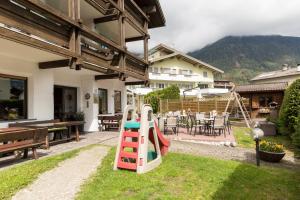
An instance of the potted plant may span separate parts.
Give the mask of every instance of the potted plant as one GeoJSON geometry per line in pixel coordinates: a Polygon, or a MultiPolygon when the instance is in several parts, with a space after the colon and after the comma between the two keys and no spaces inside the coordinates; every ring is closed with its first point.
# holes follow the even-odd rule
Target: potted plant
{"type": "MultiPolygon", "coordinates": [[[[79,112],[75,113],[73,117],[74,117],[74,121],[85,121],[85,116],[84,112],[79,112]]],[[[79,126],[79,131],[82,132],[83,132],[84,128],[84,125],[80,125],[82,126],[79,126]]]]}
{"type": "Polygon", "coordinates": [[[272,162],[279,162],[285,155],[284,149],[282,144],[278,144],[273,142],[264,141],[264,140],[260,142],[259,148],[260,146],[259,152],[260,158],[265,161],[272,162]]]}

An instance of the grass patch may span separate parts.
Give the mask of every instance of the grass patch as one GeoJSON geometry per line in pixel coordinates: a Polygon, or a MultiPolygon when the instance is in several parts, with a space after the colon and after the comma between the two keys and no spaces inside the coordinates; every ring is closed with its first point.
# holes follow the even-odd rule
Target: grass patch
{"type": "Polygon", "coordinates": [[[108,155],[103,161],[101,166],[93,177],[82,186],[82,190],[77,196],[76,200],[111,199],[296,199],[299,197],[300,185],[300,173],[295,171],[291,171],[284,169],[270,168],[264,167],[258,168],[254,165],[246,164],[234,161],[226,161],[189,155],[170,153],[163,159],[163,163],[156,169],[146,174],[138,175],[136,173],[123,170],[113,171],[114,150],[111,150],[108,155]]]}
{"type": "Polygon", "coordinates": [[[18,191],[32,183],[32,182],[38,178],[39,174],[43,173],[56,167],[61,162],[68,159],[75,157],[81,150],[85,150],[93,147],[95,145],[91,145],[86,147],[78,149],[64,153],[58,155],[40,159],[36,160],[29,161],[23,164],[20,164],[11,168],[6,169],[0,171],[0,199],[2,200],[9,199],[18,191]]]}
{"type": "MultiPolygon", "coordinates": [[[[255,143],[252,138],[251,134],[250,136],[251,129],[242,127],[233,127],[233,131],[234,135],[239,147],[248,148],[255,148],[255,143]]],[[[271,136],[263,137],[262,140],[265,140],[271,142],[280,143],[278,144],[283,144],[285,151],[287,154],[294,155],[297,151],[296,147],[292,144],[292,140],[288,137],[290,136],[281,135],[277,135],[275,136],[271,136]]]]}

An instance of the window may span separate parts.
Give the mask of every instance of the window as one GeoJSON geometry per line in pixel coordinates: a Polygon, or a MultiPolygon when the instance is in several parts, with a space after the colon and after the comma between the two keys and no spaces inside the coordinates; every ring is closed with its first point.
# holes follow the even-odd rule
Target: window
{"type": "Polygon", "coordinates": [[[188,76],[192,75],[193,71],[191,70],[180,70],[180,73],[183,75],[188,76]]]}
{"type": "Polygon", "coordinates": [[[177,74],[177,70],[175,69],[171,69],[171,73],[169,74],[176,75],[177,74]]]}
{"type": "Polygon", "coordinates": [[[0,120],[9,120],[26,119],[27,117],[27,80],[26,78],[9,76],[4,75],[0,75],[0,120]]]}
{"type": "Polygon", "coordinates": [[[106,89],[98,89],[99,99],[99,114],[107,114],[108,112],[108,93],[106,89]]]}
{"type": "Polygon", "coordinates": [[[259,107],[268,107],[270,103],[274,102],[273,101],[273,98],[271,96],[267,97],[263,96],[260,96],[259,99],[259,107]]]}
{"type": "Polygon", "coordinates": [[[208,77],[208,74],[205,70],[203,73],[203,77],[206,77],[204,78],[208,77]]]}
{"type": "Polygon", "coordinates": [[[115,91],[114,94],[114,109],[115,113],[121,113],[122,111],[122,107],[121,103],[122,105],[121,98],[121,91],[115,91]]]}
{"type": "Polygon", "coordinates": [[[259,99],[259,106],[262,107],[266,107],[266,98],[264,96],[260,96],[259,99]]]}
{"type": "Polygon", "coordinates": [[[162,88],[161,89],[165,88],[165,85],[163,83],[159,83],[158,86],[158,88],[162,88]]]}
{"type": "Polygon", "coordinates": [[[152,73],[159,73],[159,71],[157,67],[153,67],[152,69],[152,73]]]}
{"type": "Polygon", "coordinates": [[[208,88],[208,84],[198,84],[198,86],[201,90],[202,89],[208,88]]]}
{"type": "Polygon", "coordinates": [[[171,70],[170,68],[161,68],[162,72],[162,73],[166,74],[170,74],[171,70]]]}

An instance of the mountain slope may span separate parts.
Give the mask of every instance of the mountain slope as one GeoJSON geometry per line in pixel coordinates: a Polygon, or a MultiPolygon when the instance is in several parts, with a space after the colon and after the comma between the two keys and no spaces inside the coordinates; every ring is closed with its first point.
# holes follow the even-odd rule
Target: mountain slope
{"type": "Polygon", "coordinates": [[[300,62],[300,37],[272,36],[228,36],[218,41],[199,50],[189,53],[189,55],[213,65],[225,71],[225,77],[233,80],[239,83],[244,83],[246,82],[258,73],[264,71],[276,70],[281,68],[282,64],[286,63],[291,65],[295,65],[300,62]]]}

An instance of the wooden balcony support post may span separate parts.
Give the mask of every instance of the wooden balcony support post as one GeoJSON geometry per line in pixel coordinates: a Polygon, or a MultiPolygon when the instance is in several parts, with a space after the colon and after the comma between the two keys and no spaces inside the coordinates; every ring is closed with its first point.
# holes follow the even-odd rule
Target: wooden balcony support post
{"type": "MultiPolygon", "coordinates": [[[[125,13],[124,15],[125,7],[125,0],[118,0],[118,5],[121,10],[121,13],[119,19],[120,37],[120,45],[122,49],[126,49],[126,45],[125,38],[126,38],[125,31],[125,13]]],[[[126,59],[125,54],[124,52],[120,52],[120,58],[119,67],[123,70],[121,71],[125,72],[126,64],[126,59]]]]}
{"type": "MultiPolygon", "coordinates": [[[[73,27],[71,31],[71,34],[69,42],[69,47],[70,51],[74,52],[77,57],[75,58],[76,60],[70,67],[70,68],[78,70],[80,70],[82,66],[82,63],[79,58],[81,55],[81,34],[78,28],[77,27],[73,27]]],[[[69,16],[69,17],[78,22],[79,20],[80,22],[80,0],[68,0],[69,16]]]]}

